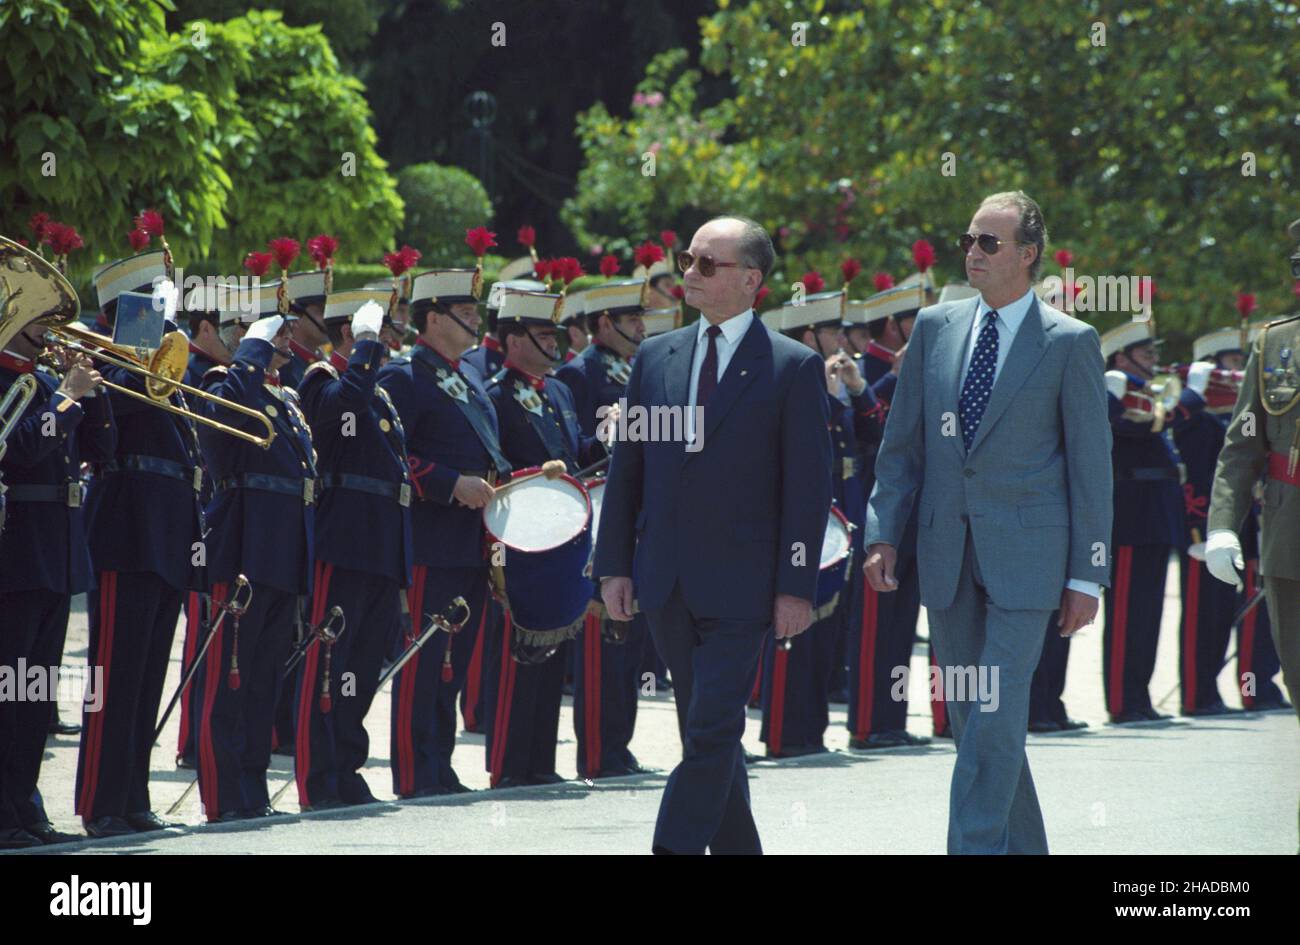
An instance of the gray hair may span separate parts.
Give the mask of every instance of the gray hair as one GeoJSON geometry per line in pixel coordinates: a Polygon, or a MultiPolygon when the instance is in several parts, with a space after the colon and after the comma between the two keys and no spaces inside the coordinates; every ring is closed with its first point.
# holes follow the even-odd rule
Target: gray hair
{"type": "Polygon", "coordinates": [[[1031,284],[1038,281],[1048,240],[1048,235],[1040,206],[1022,190],[996,193],[987,197],[982,201],[981,207],[986,207],[991,205],[1014,208],[1018,213],[1018,220],[1015,237],[1018,244],[1034,246],[1037,250],[1036,257],[1029,270],[1029,277],[1031,284]]]}
{"type": "Polygon", "coordinates": [[[775,258],[775,251],[769,235],[763,226],[751,218],[735,214],[723,214],[712,218],[708,222],[727,220],[738,221],[743,227],[739,238],[738,245],[740,260],[747,267],[760,270],[764,280],[770,274],[775,258]]]}

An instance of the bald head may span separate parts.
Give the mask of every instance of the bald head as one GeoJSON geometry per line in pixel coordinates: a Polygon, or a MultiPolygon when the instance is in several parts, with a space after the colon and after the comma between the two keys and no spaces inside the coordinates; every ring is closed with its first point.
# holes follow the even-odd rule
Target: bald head
{"type": "Polygon", "coordinates": [[[686,303],[698,309],[713,324],[741,313],[752,307],[754,299],[773,263],[774,253],[771,241],[762,226],[746,217],[728,215],[712,219],[697,230],[687,251],[695,260],[683,277],[686,303]],[[706,259],[714,263],[712,276],[703,276],[701,261],[706,259]]]}

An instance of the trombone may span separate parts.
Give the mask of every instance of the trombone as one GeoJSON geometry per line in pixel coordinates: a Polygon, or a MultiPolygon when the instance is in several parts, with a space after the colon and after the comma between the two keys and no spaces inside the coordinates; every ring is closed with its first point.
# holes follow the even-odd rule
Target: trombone
{"type": "Polygon", "coordinates": [[[0,460],[5,455],[8,437],[23,415],[38,389],[38,382],[33,374],[24,374],[8,389],[0,403],[0,460]]]}
{"type": "Polygon", "coordinates": [[[105,380],[105,387],[267,449],[276,435],[270,420],[258,411],[182,382],[188,361],[186,336],[180,331],[167,333],[147,364],[136,351],[74,324],[80,308],[76,293],[62,273],[40,255],[0,235],[0,349],[27,326],[38,325],[46,330],[46,339],[66,351],[76,352],[145,377],[145,394],[105,380]],[[258,421],[265,428],[265,435],[257,435],[172,404],[168,399],[177,389],[258,421]]]}

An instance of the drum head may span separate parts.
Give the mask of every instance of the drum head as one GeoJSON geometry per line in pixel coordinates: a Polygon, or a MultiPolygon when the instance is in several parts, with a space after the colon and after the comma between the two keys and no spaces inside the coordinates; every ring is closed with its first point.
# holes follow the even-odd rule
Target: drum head
{"type": "Polygon", "coordinates": [[[584,488],[574,479],[565,476],[550,481],[541,475],[499,492],[484,509],[483,516],[486,529],[494,539],[501,541],[509,549],[527,552],[542,552],[556,548],[572,540],[584,531],[590,518],[590,504],[584,488]]]}
{"type": "Polygon", "coordinates": [[[598,535],[598,531],[603,492],[606,480],[602,478],[590,480],[585,484],[590,501],[591,509],[591,529],[594,543],[598,535]]]}
{"type": "Polygon", "coordinates": [[[846,521],[838,509],[832,509],[829,516],[821,553],[820,569],[824,570],[839,563],[849,554],[851,546],[850,532],[846,521]]]}

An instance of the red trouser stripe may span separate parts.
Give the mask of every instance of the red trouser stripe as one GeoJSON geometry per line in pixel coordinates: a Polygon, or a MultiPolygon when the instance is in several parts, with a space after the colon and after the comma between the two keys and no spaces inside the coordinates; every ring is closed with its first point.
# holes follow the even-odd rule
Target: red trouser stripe
{"type": "Polygon", "coordinates": [[[1187,586],[1184,600],[1183,615],[1182,667],[1183,673],[1183,710],[1188,713],[1196,708],[1198,657],[1197,653],[1201,562],[1185,555],[1184,559],[1187,576],[1187,586]]]}
{"type": "Polygon", "coordinates": [[[783,722],[787,673],[788,652],[782,645],[781,641],[776,641],[775,646],[773,669],[772,694],[770,708],[770,717],[768,733],[768,750],[773,755],[779,755],[782,747],[783,722]]]}
{"type": "Polygon", "coordinates": [[[483,651],[488,609],[488,600],[482,604],[480,622],[467,673],[464,696],[464,706],[462,712],[467,729],[476,729],[479,723],[476,712],[481,686],[483,667],[483,651]]]}
{"type": "Polygon", "coordinates": [[[601,622],[599,616],[588,614],[585,621],[584,636],[584,717],[586,741],[586,767],[588,776],[599,775],[602,750],[601,737],[601,700],[602,696],[601,677],[601,622]]]}
{"type": "MultiPolygon", "coordinates": [[[[312,803],[307,791],[307,783],[311,759],[310,736],[320,652],[320,645],[318,640],[309,646],[302,668],[303,678],[299,700],[295,748],[295,770],[300,806],[309,807],[312,803]]],[[[318,626],[323,619],[328,597],[328,591],[333,565],[317,560],[313,584],[313,601],[310,616],[311,626],[318,626]]]]}
{"type": "MultiPolygon", "coordinates": [[[[947,727],[946,702],[942,687],[942,675],[936,675],[937,682],[931,694],[931,703],[934,735],[939,736],[947,727]]],[[[929,661],[932,668],[937,670],[938,666],[932,643],[929,649],[929,661]]]]}
{"type": "MultiPolygon", "coordinates": [[[[398,709],[397,756],[394,760],[397,765],[399,794],[404,795],[414,792],[415,758],[413,743],[412,718],[416,681],[421,653],[418,649],[401,670],[398,686],[398,709]]],[[[421,632],[421,615],[427,567],[422,565],[413,567],[412,583],[407,592],[411,624],[408,640],[417,640],[421,632]]]]}
{"type": "MultiPolygon", "coordinates": [[[[188,673],[193,663],[204,628],[200,626],[201,604],[199,592],[192,591],[187,596],[187,618],[186,635],[183,653],[182,678],[188,673]]],[[[190,736],[190,703],[189,692],[182,695],[180,709],[178,739],[176,752],[178,757],[182,754],[190,736]]]]}
{"type": "Polygon", "coordinates": [[[498,697],[497,701],[490,772],[490,785],[495,787],[501,778],[509,730],[510,714],[512,705],[516,666],[511,654],[511,640],[513,629],[511,613],[507,610],[504,621],[500,675],[498,685],[498,697]]]}
{"type": "Polygon", "coordinates": [[[859,646],[858,696],[854,722],[854,737],[864,738],[871,732],[874,712],[874,673],[878,628],[878,593],[864,582],[864,594],[859,646]]]}
{"type": "Polygon", "coordinates": [[[117,572],[106,571],[99,574],[99,591],[100,595],[98,644],[92,665],[102,666],[103,671],[101,711],[92,713],[85,713],[87,720],[83,741],[85,745],[82,779],[82,792],[74,811],[91,820],[97,784],[102,745],[104,718],[110,684],[110,673],[115,625],[116,589],[117,572]]]}
{"type": "Polygon", "coordinates": [[[1126,636],[1133,547],[1120,545],[1117,550],[1117,558],[1115,582],[1115,599],[1112,613],[1114,626],[1111,635],[1111,643],[1108,703],[1110,715],[1120,715],[1124,710],[1124,677],[1126,636]]]}
{"type": "Polygon", "coordinates": [[[753,686],[750,697],[750,703],[756,703],[760,700],[762,690],[763,668],[761,658],[757,668],[753,686]]]}
{"type": "MultiPolygon", "coordinates": [[[[1255,646],[1258,605],[1244,617],[1239,634],[1238,659],[1239,690],[1242,696],[1243,707],[1247,709],[1254,708],[1255,696],[1247,691],[1256,689],[1259,681],[1255,679],[1250,686],[1250,675],[1253,671],[1253,651],[1255,646]]],[[[1252,558],[1246,562],[1245,587],[1245,600],[1250,600],[1257,588],[1256,580],[1258,561],[1252,558]]]]}
{"type": "MultiPolygon", "coordinates": [[[[205,672],[205,683],[199,733],[199,785],[206,816],[209,821],[216,821],[221,815],[219,800],[219,783],[211,730],[211,714],[220,679],[223,659],[223,641],[227,628],[224,619],[209,647],[205,672]]],[[[225,601],[227,588],[225,583],[213,584],[211,593],[212,613],[217,615],[217,605],[225,601]]]]}

